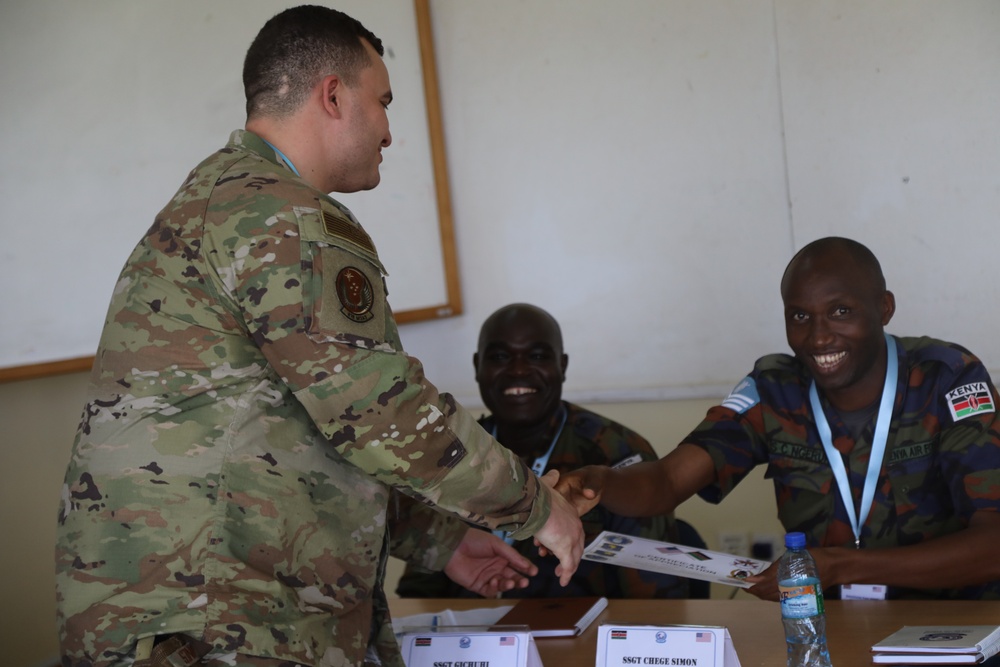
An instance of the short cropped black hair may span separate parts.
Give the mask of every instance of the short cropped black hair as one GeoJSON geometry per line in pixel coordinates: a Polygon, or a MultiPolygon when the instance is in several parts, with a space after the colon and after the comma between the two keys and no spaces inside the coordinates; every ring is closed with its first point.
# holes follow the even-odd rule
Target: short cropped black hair
{"type": "Polygon", "coordinates": [[[872,251],[860,242],[848,238],[831,236],[815,240],[805,246],[796,253],[787,265],[781,281],[781,290],[784,295],[791,268],[800,262],[831,253],[841,252],[852,261],[857,268],[867,273],[869,279],[876,289],[880,291],[885,291],[886,283],[880,263],[872,251]]]}
{"type": "Polygon", "coordinates": [[[322,77],[335,72],[349,86],[355,85],[360,71],[372,63],[362,41],[367,41],[381,57],[385,54],[381,40],[355,19],[339,11],[327,7],[304,5],[282,11],[270,19],[259,32],[248,49],[244,62],[243,72],[247,117],[264,116],[282,117],[291,114],[299,108],[313,87],[322,77]]]}

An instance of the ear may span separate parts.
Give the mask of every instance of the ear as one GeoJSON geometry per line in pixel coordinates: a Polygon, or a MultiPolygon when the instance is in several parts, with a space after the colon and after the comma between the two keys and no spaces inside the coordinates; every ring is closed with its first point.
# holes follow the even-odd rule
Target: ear
{"type": "Polygon", "coordinates": [[[560,364],[562,372],[562,380],[565,381],[566,377],[566,370],[568,366],[568,355],[564,353],[561,356],[560,364]]]}
{"type": "Polygon", "coordinates": [[[883,297],[882,310],[882,325],[884,326],[888,324],[895,312],[895,299],[893,293],[890,291],[886,290],[883,297]]]}
{"type": "Polygon", "coordinates": [[[345,87],[343,81],[334,73],[323,78],[319,84],[320,90],[320,100],[325,111],[333,117],[340,117],[342,114],[342,101],[340,97],[345,87]]]}
{"type": "Polygon", "coordinates": [[[478,380],[479,360],[479,356],[478,352],[473,354],[473,363],[475,371],[475,376],[478,380]]]}

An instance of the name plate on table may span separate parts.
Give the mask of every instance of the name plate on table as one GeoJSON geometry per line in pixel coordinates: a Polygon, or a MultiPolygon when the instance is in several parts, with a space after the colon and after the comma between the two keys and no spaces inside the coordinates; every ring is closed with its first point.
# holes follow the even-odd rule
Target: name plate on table
{"type": "Polygon", "coordinates": [[[407,667],[542,667],[542,663],[532,636],[527,628],[518,627],[510,631],[484,630],[480,628],[464,629],[452,626],[443,628],[429,628],[426,632],[417,630],[406,632],[400,640],[403,658],[407,667]]]}
{"type": "Polygon", "coordinates": [[[616,667],[634,665],[642,666],[736,667],[740,665],[730,634],[725,627],[621,625],[601,625],[598,630],[596,667],[616,667]]]}
{"type": "Polygon", "coordinates": [[[841,600],[885,600],[887,596],[887,587],[883,585],[848,584],[841,586],[841,600]]]}

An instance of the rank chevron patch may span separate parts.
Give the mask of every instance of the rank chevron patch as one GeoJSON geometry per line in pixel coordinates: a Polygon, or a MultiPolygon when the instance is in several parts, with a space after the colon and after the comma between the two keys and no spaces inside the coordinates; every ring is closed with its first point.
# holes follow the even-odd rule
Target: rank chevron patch
{"type": "Polygon", "coordinates": [[[747,376],[737,384],[724,401],[722,402],[722,406],[733,410],[739,414],[744,413],[760,401],[759,396],[754,379],[749,376],[747,376]]]}

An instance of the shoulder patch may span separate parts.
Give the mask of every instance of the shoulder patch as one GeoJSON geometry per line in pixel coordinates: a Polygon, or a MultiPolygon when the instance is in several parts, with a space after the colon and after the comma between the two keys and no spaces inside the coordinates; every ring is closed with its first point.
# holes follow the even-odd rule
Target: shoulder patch
{"type": "Polygon", "coordinates": [[[336,292],[342,306],[340,310],[343,315],[354,322],[361,323],[371,320],[375,315],[372,311],[375,299],[375,291],[370,281],[363,271],[353,266],[347,266],[339,271],[335,282],[336,292]]]}
{"type": "Polygon", "coordinates": [[[736,385],[721,405],[732,410],[740,414],[745,412],[760,402],[759,396],[754,379],[748,375],[736,385]]]}
{"type": "Polygon", "coordinates": [[[946,397],[951,414],[955,422],[976,414],[995,412],[995,404],[987,382],[974,382],[959,387],[947,393],[946,397]]]}

